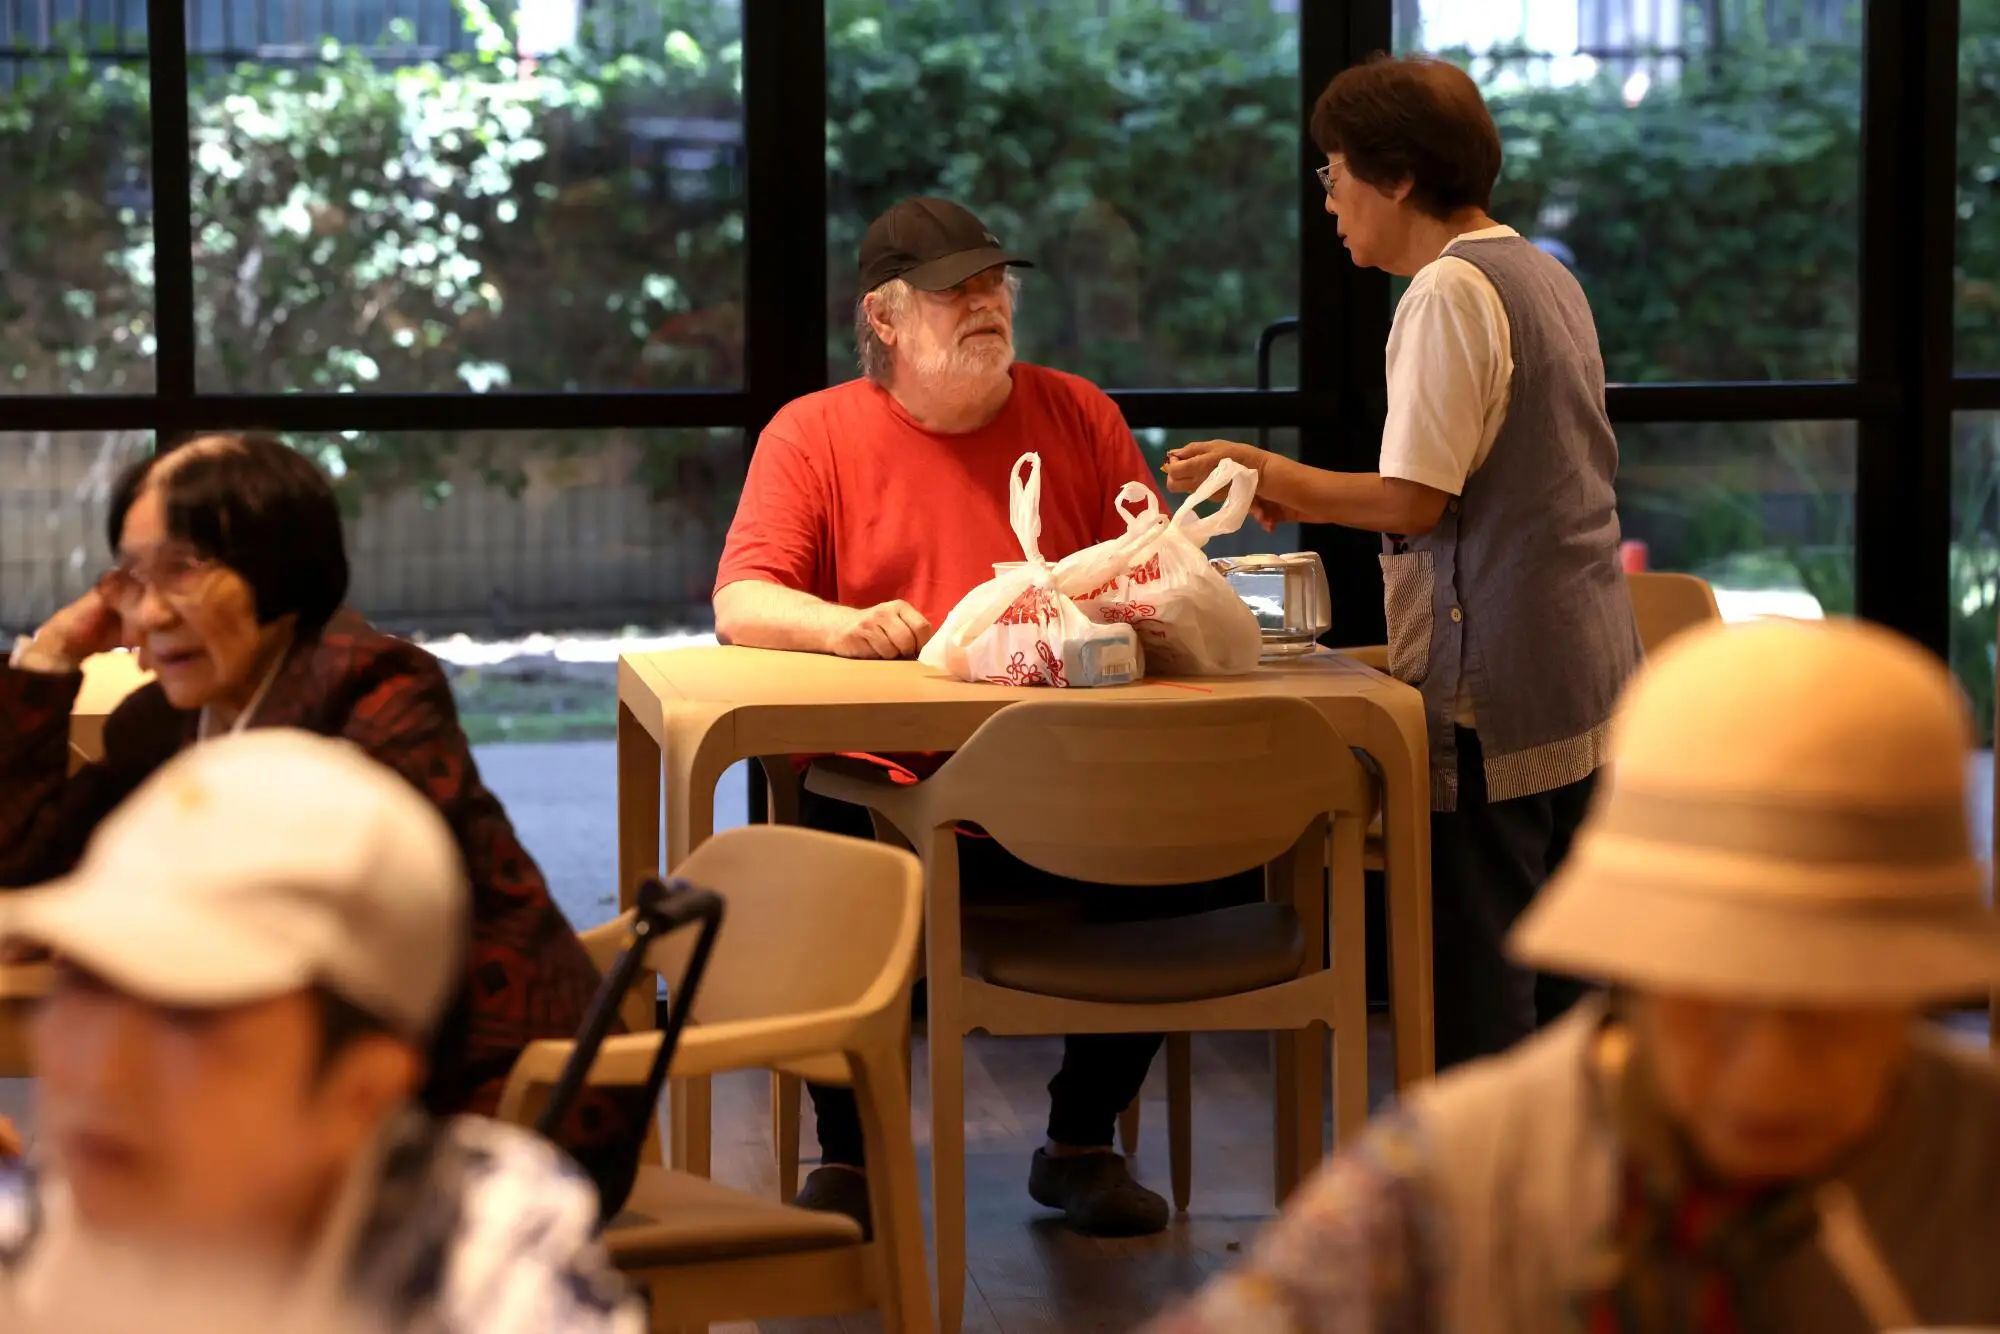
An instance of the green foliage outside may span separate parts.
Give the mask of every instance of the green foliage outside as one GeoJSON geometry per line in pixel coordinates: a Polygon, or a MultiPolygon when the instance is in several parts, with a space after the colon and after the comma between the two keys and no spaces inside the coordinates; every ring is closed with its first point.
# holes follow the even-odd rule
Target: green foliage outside
{"type": "MultiPolygon", "coordinates": [[[[721,388],[741,379],[743,248],[740,38],[705,0],[647,0],[645,31],[588,34],[577,52],[536,62],[512,56],[503,17],[463,0],[473,53],[401,66],[329,45],[317,64],[199,67],[191,88],[199,376],[210,391],[721,388]]],[[[828,160],[797,162],[801,174],[830,171],[829,292],[798,294],[830,312],[829,373],[851,367],[852,253],[868,216],[904,193],[943,193],[971,203],[1008,242],[1042,261],[1023,293],[1022,352],[1111,385],[1250,385],[1258,330],[1297,309],[1297,20],[1260,4],[1220,5],[1199,21],[1138,0],[830,0],[828,160]]],[[[1478,62],[1509,150],[1495,212],[1568,248],[1597,310],[1609,372],[1618,381],[1848,377],[1855,370],[1860,76],[1858,53],[1749,43],[1689,66],[1628,108],[1613,76],[1565,89],[1503,85],[1507,60],[1478,62]]],[[[80,57],[26,66],[0,102],[0,392],[132,392],[151,388],[152,268],[144,70],[106,70],[80,57]]],[[[1646,429],[1626,433],[1628,525],[1666,565],[1804,585],[1837,610],[1851,602],[1851,439],[1845,427],[1801,425],[1646,429]]],[[[2000,0],[1965,0],[1960,235],[1961,365],[2000,370],[2000,0]]],[[[303,441],[355,491],[416,486],[442,498],[453,466],[519,482],[525,453],[603,447],[559,433],[535,439],[411,433],[303,441]]],[[[1958,666],[1978,698],[1990,699],[1997,558],[1989,507],[1964,508],[1953,595],[1964,610],[1958,666]]],[[[733,432],[651,434],[640,472],[662,490],[726,484],[733,432]]],[[[2000,473],[1993,430],[1967,425],[1961,445],[1962,497],[1989,496],[2000,473]]]]}

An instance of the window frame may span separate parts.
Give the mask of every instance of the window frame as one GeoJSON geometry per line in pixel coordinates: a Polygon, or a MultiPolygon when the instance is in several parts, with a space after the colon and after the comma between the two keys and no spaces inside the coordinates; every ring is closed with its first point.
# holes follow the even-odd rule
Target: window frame
{"type": "MultiPolygon", "coordinates": [[[[1858,424],[1854,566],[1858,614],[1904,631],[1943,655],[1948,646],[1952,415],[2000,409],[2000,374],[1954,375],[1952,288],[1959,0],[1864,3],[1859,360],[1853,380],[1611,385],[1606,398],[1613,422],[1853,420],[1858,424]]],[[[1,398],[12,431],[152,430],[163,449],[199,430],[259,428],[288,432],[742,427],[747,450],[782,403],[826,384],[826,181],[795,166],[824,158],[826,87],[825,6],[789,0],[743,0],[743,95],[747,160],[744,385],[732,390],[406,394],[204,394],[196,383],[191,210],[155,207],[156,255],[184,257],[156,271],[156,388],[151,394],[1,398]]],[[[1299,389],[1112,390],[1134,429],[1296,427],[1305,462],[1355,471],[1373,470],[1384,410],[1380,359],[1391,316],[1387,275],[1352,268],[1325,219],[1306,125],[1313,100],[1335,72],[1393,44],[1393,0],[1300,0],[1300,286],[1299,389]]],[[[147,0],[155,201],[190,198],[188,0],[147,0]]],[[[1383,624],[1373,536],[1312,526],[1303,539],[1325,559],[1336,588],[1332,643],[1380,642],[1383,624]]]]}

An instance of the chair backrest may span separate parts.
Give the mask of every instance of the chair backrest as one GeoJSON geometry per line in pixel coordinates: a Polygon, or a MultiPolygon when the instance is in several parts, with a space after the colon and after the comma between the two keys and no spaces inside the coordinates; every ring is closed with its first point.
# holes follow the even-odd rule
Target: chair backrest
{"type": "Polygon", "coordinates": [[[1370,801],[1370,783],[1347,742],[1312,705],[1290,696],[1141,703],[1052,696],[1008,706],[987,720],[931,780],[936,811],[981,826],[1016,857],[1047,872],[1093,883],[1149,885],[1201,882],[1241,872],[1273,860],[1295,843],[1315,818],[1328,812],[1363,816],[1370,801]]]}
{"type": "Polygon", "coordinates": [[[1720,610],[1712,589],[1707,582],[1693,575],[1661,572],[1636,572],[1627,575],[1630,594],[1643,648],[1650,655],[1676,633],[1720,618],[1720,610]]]}
{"type": "MultiPolygon", "coordinates": [[[[882,988],[882,1004],[913,974],[922,931],[923,882],[920,862],[906,851],[887,845],[792,827],[760,825],[725,831],[700,844],[675,874],[725,899],[723,922],[690,1019],[705,1024],[803,1014],[855,1005],[882,988]]],[[[647,965],[673,984],[682,977],[697,934],[690,929],[669,935],[650,950],[647,965]]]]}

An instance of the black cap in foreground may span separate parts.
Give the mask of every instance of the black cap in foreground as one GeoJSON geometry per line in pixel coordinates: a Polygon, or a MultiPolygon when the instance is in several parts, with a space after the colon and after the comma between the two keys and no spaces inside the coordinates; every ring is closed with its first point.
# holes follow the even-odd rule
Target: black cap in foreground
{"type": "Polygon", "coordinates": [[[942,291],[956,286],[976,274],[996,266],[1034,267],[1031,263],[1003,249],[998,240],[971,211],[947,200],[914,196],[897,203],[870,224],[860,247],[860,291],[866,293],[897,277],[924,291],[942,291]]]}

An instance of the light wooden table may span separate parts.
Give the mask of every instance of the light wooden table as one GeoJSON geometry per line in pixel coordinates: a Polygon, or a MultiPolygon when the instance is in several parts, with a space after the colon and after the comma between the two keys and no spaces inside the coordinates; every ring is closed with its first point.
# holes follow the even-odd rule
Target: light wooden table
{"type": "Polygon", "coordinates": [[[107,718],[130,693],[152,680],[152,675],[141,668],[136,654],[115,650],[86,659],[83,665],[84,682],[72,710],[70,733],[72,771],[101,757],[103,727],[107,718]]]}
{"type": "MultiPolygon", "coordinates": [[[[755,757],[850,752],[888,753],[956,750],[994,712],[1025,697],[1020,689],[963,683],[913,662],[860,662],[826,656],[728,647],[700,647],[620,656],[617,744],[620,903],[628,908],[641,878],[658,868],[664,795],[666,866],[670,871],[713,832],[715,789],[730,764],[755,757]]],[[[1400,1016],[1427,1014],[1431,988],[1429,909],[1429,776],[1424,710],[1419,692],[1343,655],[1323,651],[1239,677],[1147,682],[1086,693],[1111,701],[1296,696],[1316,705],[1350,745],[1370,755],[1382,779],[1392,1005],[1400,1016]]],[[[1426,1023],[1397,1024],[1396,1065],[1399,1086],[1429,1076],[1434,1066],[1431,1026],[1426,1023]]],[[[691,1099],[674,1098],[676,1140],[705,1147],[707,1098],[690,1088],[691,1099]]],[[[691,1171],[706,1172],[705,1154],[697,1147],[682,1160],[691,1171]]]]}

